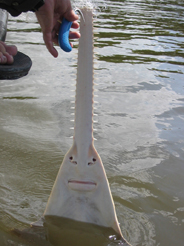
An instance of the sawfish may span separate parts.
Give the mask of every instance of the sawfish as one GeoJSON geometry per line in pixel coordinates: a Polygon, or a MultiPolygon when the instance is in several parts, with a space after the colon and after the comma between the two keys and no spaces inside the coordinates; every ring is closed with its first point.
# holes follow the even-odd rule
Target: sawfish
{"type": "Polygon", "coordinates": [[[113,200],[105,170],[101,159],[97,151],[94,146],[93,125],[94,81],[94,55],[93,32],[93,14],[91,9],[85,7],[81,9],[83,17],[80,22],[80,28],[81,38],[79,39],[78,60],[76,90],[75,107],[75,114],[73,142],[72,146],[66,154],[61,165],[45,209],[43,216],[55,216],[93,224],[100,226],[112,228],[121,238],[125,244],[118,221],[113,200]]]}

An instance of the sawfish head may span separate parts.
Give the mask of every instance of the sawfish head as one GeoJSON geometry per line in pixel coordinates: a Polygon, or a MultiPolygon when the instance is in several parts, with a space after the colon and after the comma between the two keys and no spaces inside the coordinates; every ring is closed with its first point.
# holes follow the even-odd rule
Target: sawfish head
{"type": "Polygon", "coordinates": [[[64,158],[51,193],[44,215],[53,215],[67,218],[75,220],[113,228],[120,236],[121,233],[116,216],[114,205],[107,178],[101,159],[93,145],[87,146],[83,145],[82,148],[77,148],[77,145],[74,140],[73,145],[64,158]]]}

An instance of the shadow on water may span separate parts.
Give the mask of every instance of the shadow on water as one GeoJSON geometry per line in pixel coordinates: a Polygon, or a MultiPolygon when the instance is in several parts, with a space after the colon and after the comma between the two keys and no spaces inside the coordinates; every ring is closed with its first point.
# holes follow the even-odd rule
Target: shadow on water
{"type": "Polygon", "coordinates": [[[32,226],[29,228],[21,231],[16,229],[11,231],[11,235],[18,238],[24,242],[29,245],[50,246],[57,246],[61,245],[61,241],[63,246],[79,246],[84,245],[95,246],[93,245],[100,246],[107,246],[120,245],[129,246],[117,236],[113,229],[98,226],[81,222],[74,221],[69,219],[61,218],[54,216],[46,216],[43,221],[43,226],[32,226]]]}

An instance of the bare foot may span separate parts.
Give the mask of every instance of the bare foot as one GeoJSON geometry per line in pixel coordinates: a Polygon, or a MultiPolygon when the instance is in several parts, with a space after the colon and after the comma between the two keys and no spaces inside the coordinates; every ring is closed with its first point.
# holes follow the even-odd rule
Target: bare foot
{"type": "Polygon", "coordinates": [[[6,45],[4,42],[0,41],[0,64],[12,64],[14,60],[13,57],[14,56],[17,54],[17,47],[13,45],[6,45]]]}

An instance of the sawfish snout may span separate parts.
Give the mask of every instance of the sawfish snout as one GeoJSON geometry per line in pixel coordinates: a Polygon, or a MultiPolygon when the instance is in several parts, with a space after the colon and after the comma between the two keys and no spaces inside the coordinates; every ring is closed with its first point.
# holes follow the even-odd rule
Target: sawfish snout
{"type": "Polygon", "coordinates": [[[80,191],[91,191],[95,189],[97,185],[96,183],[92,181],[89,181],[75,180],[72,179],[68,181],[68,183],[69,187],[73,190],[80,191]]]}

